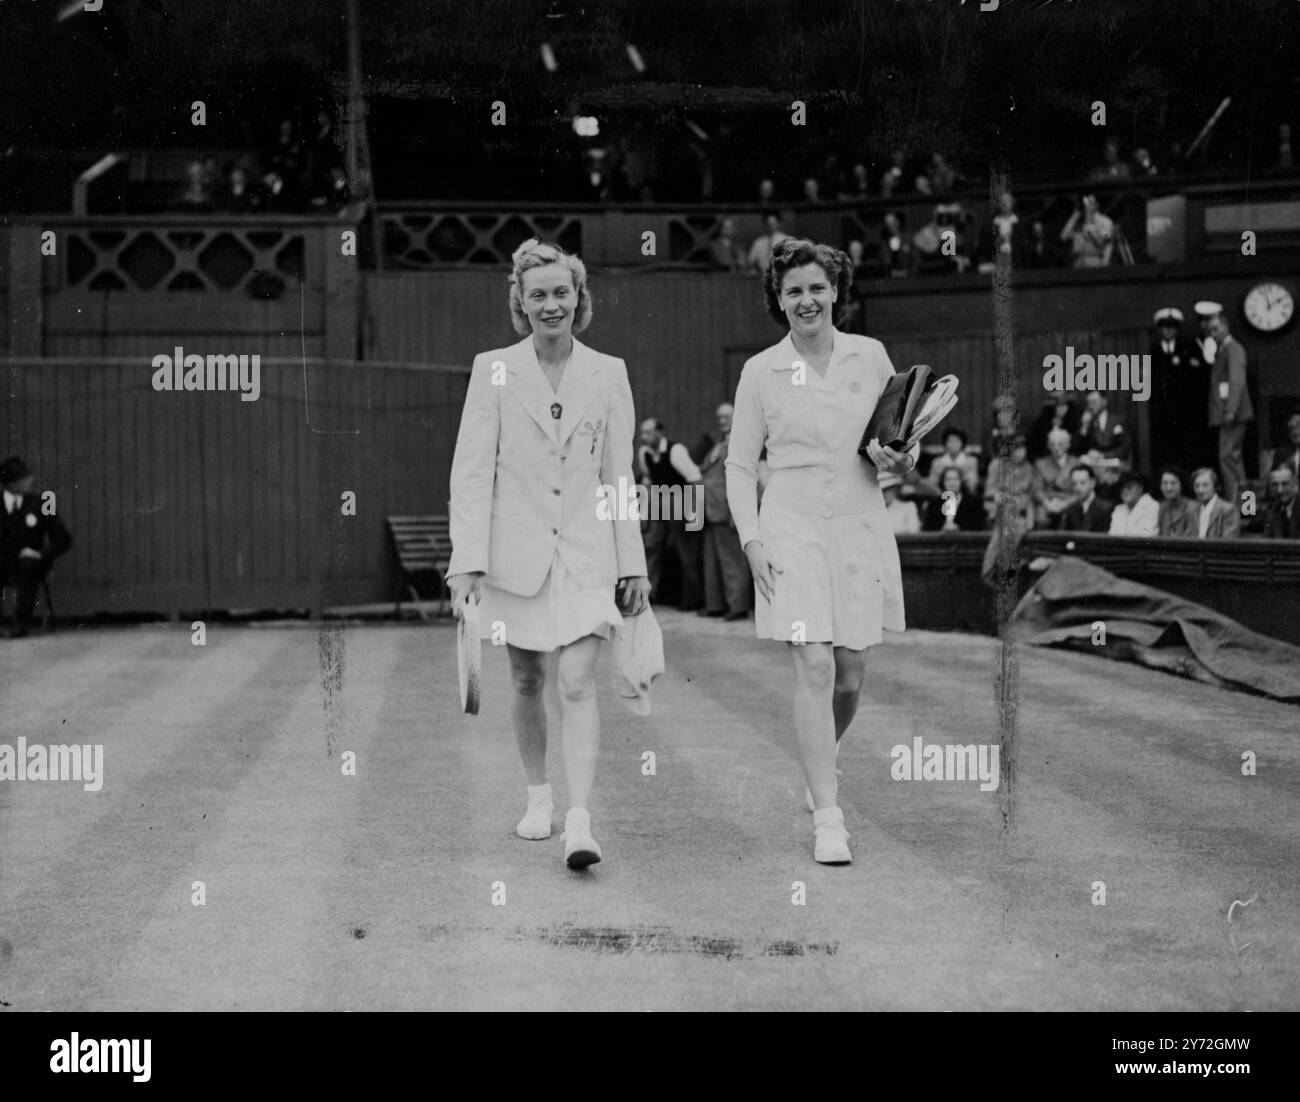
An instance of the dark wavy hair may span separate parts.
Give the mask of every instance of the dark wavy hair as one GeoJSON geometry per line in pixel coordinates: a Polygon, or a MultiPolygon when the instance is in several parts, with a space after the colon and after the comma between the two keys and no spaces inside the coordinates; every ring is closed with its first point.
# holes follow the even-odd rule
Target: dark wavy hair
{"type": "Polygon", "coordinates": [[[804,239],[787,238],[775,246],[763,278],[763,285],[766,309],[774,321],[788,329],[789,322],[780,304],[780,291],[784,275],[790,270],[814,263],[822,267],[837,292],[833,321],[841,320],[849,304],[849,292],[852,282],[853,265],[847,254],[840,250],[804,239]]]}

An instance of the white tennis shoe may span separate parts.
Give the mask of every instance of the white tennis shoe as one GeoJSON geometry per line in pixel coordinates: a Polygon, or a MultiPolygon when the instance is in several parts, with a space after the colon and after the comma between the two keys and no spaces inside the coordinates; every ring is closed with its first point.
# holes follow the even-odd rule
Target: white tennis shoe
{"type": "Polygon", "coordinates": [[[566,815],[564,835],[565,859],[569,868],[579,870],[601,861],[602,855],[600,848],[591,834],[589,812],[585,809],[570,809],[566,815]]]}
{"type": "Polygon", "coordinates": [[[838,808],[825,809],[816,815],[824,820],[815,826],[815,860],[819,863],[830,865],[848,865],[852,860],[848,844],[849,835],[843,821],[842,811],[838,808]]]}
{"type": "Polygon", "coordinates": [[[542,840],[551,837],[552,833],[553,798],[550,785],[536,791],[530,791],[527,811],[516,827],[516,832],[519,837],[531,840],[542,840]]]}

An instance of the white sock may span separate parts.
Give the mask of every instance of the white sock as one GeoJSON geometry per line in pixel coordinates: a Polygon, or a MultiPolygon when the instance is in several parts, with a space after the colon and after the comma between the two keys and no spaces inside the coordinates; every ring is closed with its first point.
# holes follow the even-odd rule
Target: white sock
{"type": "Polygon", "coordinates": [[[819,827],[835,823],[843,824],[843,814],[841,809],[837,806],[833,807],[820,809],[814,812],[814,823],[815,827],[819,827]]]}
{"type": "Polygon", "coordinates": [[[552,791],[551,785],[549,783],[532,787],[532,785],[527,786],[527,790],[530,803],[537,801],[553,802],[552,791]]]}
{"type": "Polygon", "coordinates": [[[590,828],[590,817],[588,809],[584,808],[570,808],[566,815],[566,829],[579,826],[583,827],[590,828]]]}

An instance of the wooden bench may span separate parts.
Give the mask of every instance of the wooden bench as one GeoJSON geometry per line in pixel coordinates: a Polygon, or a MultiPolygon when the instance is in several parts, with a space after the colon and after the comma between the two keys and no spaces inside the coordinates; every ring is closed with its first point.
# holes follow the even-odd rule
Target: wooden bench
{"type": "Polygon", "coordinates": [[[431,598],[430,590],[434,591],[442,612],[449,611],[449,593],[446,586],[446,575],[452,553],[448,516],[389,516],[387,521],[398,560],[399,572],[394,614],[400,617],[404,595],[409,595],[422,619],[431,619],[422,605],[431,598]]]}

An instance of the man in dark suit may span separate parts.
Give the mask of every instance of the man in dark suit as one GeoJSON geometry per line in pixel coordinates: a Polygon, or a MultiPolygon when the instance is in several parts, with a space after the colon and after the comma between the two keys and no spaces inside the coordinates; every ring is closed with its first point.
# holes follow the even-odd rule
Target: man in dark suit
{"type": "Polygon", "coordinates": [[[1077,447],[1080,453],[1096,452],[1106,459],[1118,459],[1126,466],[1131,456],[1132,439],[1125,427],[1109,410],[1107,396],[1094,390],[1086,395],[1084,412],[1081,417],[1077,447]]]}
{"type": "Polygon", "coordinates": [[[1230,334],[1226,313],[1220,313],[1209,322],[1210,335],[1218,343],[1210,377],[1209,410],[1209,426],[1219,428],[1219,462],[1225,498],[1236,507],[1239,503],[1239,491],[1247,476],[1242,454],[1247,425],[1255,417],[1247,386],[1247,357],[1243,346],[1230,334]]]}
{"type": "Polygon", "coordinates": [[[1300,505],[1297,501],[1297,493],[1300,488],[1300,477],[1285,461],[1270,472],[1269,486],[1271,500],[1265,516],[1263,534],[1264,538],[1300,540],[1300,505]]]}
{"type": "Polygon", "coordinates": [[[0,515],[0,588],[13,578],[17,590],[14,623],[8,634],[11,639],[27,635],[39,586],[55,559],[71,547],[71,536],[60,518],[44,512],[40,495],[33,494],[34,478],[22,458],[14,456],[0,464],[0,484],[3,488],[3,511],[0,515]]]}
{"type": "Polygon", "coordinates": [[[1300,413],[1295,413],[1286,422],[1288,438],[1287,442],[1271,449],[1267,456],[1263,469],[1270,471],[1283,464],[1288,466],[1300,477],[1300,413]]]}
{"type": "Polygon", "coordinates": [[[702,476],[704,517],[703,540],[703,570],[705,606],[698,614],[734,621],[746,618],[749,614],[752,595],[752,579],[747,558],[740,545],[727,500],[725,471],[733,407],[725,402],[716,412],[719,430],[719,441],[711,447],[699,465],[702,476]]]}
{"type": "Polygon", "coordinates": [[[1193,469],[1211,461],[1217,453],[1217,438],[1205,423],[1204,397],[1209,388],[1209,365],[1203,361],[1201,346],[1182,333],[1183,315],[1175,308],[1162,308],[1154,316],[1156,330],[1151,340],[1152,390],[1148,410],[1153,470],[1171,466],[1193,469]]]}
{"type": "Polygon", "coordinates": [[[1091,467],[1085,464],[1076,464],[1071,471],[1071,483],[1076,500],[1064,511],[1060,528],[1065,531],[1108,533],[1113,506],[1096,495],[1097,479],[1091,467]]]}

